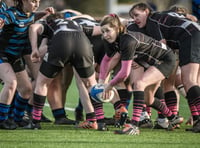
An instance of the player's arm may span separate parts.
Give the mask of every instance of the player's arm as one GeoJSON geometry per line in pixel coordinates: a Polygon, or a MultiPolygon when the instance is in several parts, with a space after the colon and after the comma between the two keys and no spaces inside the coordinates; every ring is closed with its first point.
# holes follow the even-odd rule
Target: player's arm
{"type": "Polygon", "coordinates": [[[93,29],[92,36],[98,35],[102,34],[101,29],[101,27],[99,26],[94,26],[93,29]]]}
{"type": "Polygon", "coordinates": [[[99,79],[98,82],[100,83],[104,83],[106,79],[107,75],[108,77],[109,70],[108,66],[111,60],[111,56],[110,58],[107,54],[105,54],[101,62],[100,67],[99,79]]]}
{"type": "Polygon", "coordinates": [[[43,25],[41,24],[32,24],[29,29],[29,38],[32,50],[31,57],[31,61],[34,62],[39,62],[40,60],[40,54],[38,48],[38,41],[37,43],[38,39],[38,35],[41,35],[43,33],[44,29],[43,25]]]}
{"type": "Polygon", "coordinates": [[[119,53],[117,51],[113,57],[109,57],[106,53],[102,60],[101,65],[100,63],[100,68],[99,81],[97,82],[101,83],[105,83],[109,76],[110,71],[117,65],[120,60],[120,56],[121,57],[119,53]]]}
{"type": "Polygon", "coordinates": [[[43,38],[40,45],[38,51],[39,49],[40,56],[41,58],[44,57],[44,56],[47,51],[48,45],[47,47],[48,39],[49,38],[43,38]]]}
{"type": "Polygon", "coordinates": [[[132,60],[128,60],[126,61],[121,61],[121,68],[119,72],[117,74],[108,84],[111,88],[112,87],[121,82],[124,82],[129,75],[131,70],[132,60]]]}
{"type": "Polygon", "coordinates": [[[95,22],[95,20],[92,16],[85,14],[81,14],[83,15],[72,16],[70,19],[74,20],[73,19],[81,18],[85,18],[90,20],[94,20],[95,22]]]}
{"type": "Polygon", "coordinates": [[[45,10],[41,11],[36,11],[35,14],[35,21],[40,20],[38,19],[44,18],[50,15],[50,14],[54,14],[55,12],[54,8],[52,7],[47,7],[45,10]]]}
{"type": "Polygon", "coordinates": [[[71,9],[65,9],[60,12],[62,13],[66,13],[67,12],[72,13],[78,15],[82,15],[82,13],[78,11],[71,9]]]}
{"type": "Polygon", "coordinates": [[[103,94],[103,98],[107,98],[105,97],[108,96],[109,91],[113,89],[113,87],[119,83],[124,82],[129,75],[131,70],[131,68],[132,60],[127,60],[129,61],[121,61],[121,68],[120,70],[114,78],[110,81],[105,86],[103,94]]]}
{"type": "Polygon", "coordinates": [[[110,71],[112,71],[120,61],[121,55],[117,52],[111,59],[108,66],[108,73],[107,77],[104,82],[105,83],[107,83],[109,81],[110,77],[110,71]]]}
{"type": "Polygon", "coordinates": [[[36,23],[34,24],[32,24],[29,28],[29,37],[32,49],[33,50],[37,50],[38,48],[38,41],[37,43],[38,39],[38,35],[41,35],[42,34],[44,30],[44,26],[42,24],[36,23]]]}
{"type": "Polygon", "coordinates": [[[109,68],[108,71],[111,71],[113,69],[115,69],[113,68],[117,66],[116,65],[120,62],[121,56],[117,51],[115,55],[114,55],[110,61],[108,68],[109,68]]]}
{"type": "Polygon", "coordinates": [[[102,34],[101,29],[101,27],[99,26],[92,26],[86,27],[88,26],[83,26],[83,32],[88,36],[92,36],[101,35],[102,34]]]}

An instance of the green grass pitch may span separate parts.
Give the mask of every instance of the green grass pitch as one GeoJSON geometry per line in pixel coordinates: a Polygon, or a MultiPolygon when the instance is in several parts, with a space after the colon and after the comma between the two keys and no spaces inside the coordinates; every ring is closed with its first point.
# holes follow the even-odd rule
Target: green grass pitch
{"type": "MultiPolygon", "coordinates": [[[[183,98],[181,98],[180,103],[180,113],[185,119],[184,123],[182,124],[180,129],[176,129],[173,131],[158,130],[148,129],[140,129],[141,131],[140,135],[136,136],[120,135],[115,135],[114,132],[117,128],[109,125],[109,131],[99,131],[91,130],[77,129],[71,125],[54,125],[52,121],[52,123],[42,123],[42,130],[27,130],[19,129],[11,131],[5,130],[0,130],[0,148],[163,148],[167,147],[174,148],[200,148],[200,134],[190,133],[192,132],[186,132],[185,129],[190,127],[185,125],[185,122],[188,118],[190,114],[186,100],[183,98]]],[[[71,108],[75,108],[78,100],[78,95],[76,86],[73,82],[68,92],[67,96],[67,100],[66,107],[71,108]]],[[[108,117],[112,117],[114,113],[113,106],[108,103],[104,104],[105,116],[108,117]]],[[[44,109],[44,114],[53,120],[52,114],[50,108],[46,106],[44,109]]],[[[69,118],[74,119],[74,115],[73,111],[66,110],[69,118]]],[[[152,111],[152,120],[154,121],[156,117],[156,112],[152,111]]],[[[132,113],[132,104],[130,104],[129,111],[129,117],[132,113]]]]}

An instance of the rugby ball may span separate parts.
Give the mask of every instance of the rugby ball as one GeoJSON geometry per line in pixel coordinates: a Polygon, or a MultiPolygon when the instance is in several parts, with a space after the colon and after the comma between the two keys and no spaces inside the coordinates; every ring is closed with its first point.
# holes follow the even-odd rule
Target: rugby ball
{"type": "Polygon", "coordinates": [[[106,99],[104,99],[102,98],[102,94],[104,90],[104,84],[97,84],[93,86],[90,91],[90,95],[93,100],[99,103],[105,103],[109,102],[113,99],[114,95],[114,91],[112,89],[110,97],[106,99]]]}

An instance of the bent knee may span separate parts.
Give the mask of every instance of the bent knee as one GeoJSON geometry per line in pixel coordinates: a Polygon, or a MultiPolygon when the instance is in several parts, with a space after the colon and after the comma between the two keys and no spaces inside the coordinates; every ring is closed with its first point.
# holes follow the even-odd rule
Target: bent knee
{"type": "Polygon", "coordinates": [[[19,90],[18,90],[21,95],[21,97],[29,99],[31,96],[33,92],[32,86],[31,85],[29,86],[24,86],[23,88],[19,88],[19,90]]]}
{"type": "Polygon", "coordinates": [[[137,80],[134,84],[134,89],[139,90],[144,90],[146,87],[146,83],[145,82],[141,80],[137,80]]]}
{"type": "Polygon", "coordinates": [[[9,88],[7,89],[11,90],[15,91],[17,86],[17,80],[15,79],[7,81],[4,82],[4,87],[9,88]]]}

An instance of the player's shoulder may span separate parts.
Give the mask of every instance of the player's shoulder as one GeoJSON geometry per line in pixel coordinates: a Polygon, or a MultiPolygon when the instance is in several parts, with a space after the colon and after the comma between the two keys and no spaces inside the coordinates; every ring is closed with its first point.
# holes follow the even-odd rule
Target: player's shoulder
{"type": "Polygon", "coordinates": [[[128,31],[132,31],[138,29],[138,28],[137,24],[133,21],[132,21],[128,23],[126,28],[127,28],[128,31]]]}
{"type": "Polygon", "coordinates": [[[84,15],[80,15],[78,16],[72,17],[72,19],[81,25],[90,26],[99,26],[99,22],[98,21],[94,19],[95,18],[89,15],[85,14],[84,15]]]}

